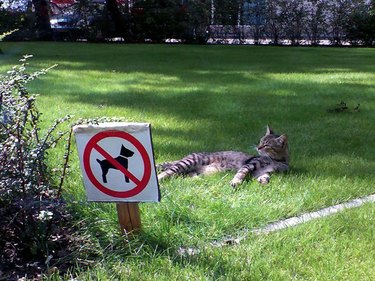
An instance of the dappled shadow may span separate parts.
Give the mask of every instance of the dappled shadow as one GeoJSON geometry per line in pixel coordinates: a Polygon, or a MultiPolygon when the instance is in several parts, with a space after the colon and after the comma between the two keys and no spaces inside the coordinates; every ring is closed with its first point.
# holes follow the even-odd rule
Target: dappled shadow
{"type": "Polygon", "coordinates": [[[45,43],[42,49],[38,43],[20,43],[2,42],[2,48],[5,54],[0,59],[11,65],[25,54],[33,54],[38,60],[39,64],[58,63],[61,67],[78,70],[137,72],[176,74],[175,69],[187,68],[202,71],[208,70],[213,71],[250,71],[270,73],[290,73],[303,72],[308,73],[351,72],[375,72],[374,50],[366,48],[319,48],[293,47],[241,46],[202,46],[170,45],[129,45],[61,43],[57,42],[51,43],[45,43]]]}
{"type": "MultiPolygon", "coordinates": [[[[331,82],[281,80],[265,74],[257,74],[255,78],[247,78],[243,75],[235,74],[215,74],[215,80],[208,75],[199,81],[209,81],[197,83],[194,88],[187,86],[185,79],[179,77],[177,84],[164,76],[151,82],[153,86],[149,88],[140,81],[129,82],[125,79],[112,82],[118,85],[112,86],[124,90],[108,91],[94,88],[85,93],[85,86],[72,82],[68,91],[48,94],[63,96],[65,100],[73,104],[96,106],[98,115],[106,111],[106,107],[122,109],[126,112],[132,111],[143,112],[152,122],[155,117],[154,136],[159,149],[159,138],[175,138],[181,141],[180,147],[173,148],[174,142],[168,144],[168,153],[176,156],[199,149],[212,150],[234,149],[249,150],[250,146],[256,144],[263,133],[266,124],[270,124],[281,133],[286,133],[290,136],[293,153],[312,157],[335,153],[347,151],[351,154],[361,153],[364,158],[371,160],[371,156],[363,150],[362,144],[364,137],[368,145],[375,144],[368,129],[375,116],[372,106],[373,102],[371,86],[350,81],[346,81],[335,84],[331,82]],[[328,113],[327,109],[338,103],[341,99],[348,101],[353,108],[358,102],[362,105],[360,111],[355,113],[328,113]],[[165,127],[155,116],[168,120],[175,120],[182,126],[165,127]],[[219,82],[234,80],[234,75],[236,83],[224,83],[220,86],[219,82]],[[218,91],[217,87],[225,87],[229,90],[218,91]],[[187,148],[182,145],[190,141],[187,148]],[[331,139],[332,143],[327,143],[326,139],[331,139]],[[323,141],[325,147],[320,147],[323,141]],[[349,145],[352,149],[348,150],[349,145]]],[[[53,77],[43,81],[47,85],[53,77]]]]}
{"type": "MultiPolygon", "coordinates": [[[[255,145],[264,132],[265,125],[270,124],[279,132],[289,134],[293,165],[303,165],[301,159],[319,159],[343,154],[348,159],[355,157],[373,161],[371,154],[366,147],[375,145],[369,129],[375,119],[374,106],[374,89],[367,76],[375,72],[374,49],[292,48],[233,46],[177,46],[69,44],[49,43],[48,52],[33,43],[19,45],[7,43],[3,47],[4,53],[12,53],[14,57],[26,53],[33,53],[38,61],[38,66],[58,63],[60,66],[38,81],[38,88],[48,89],[48,100],[62,99],[73,108],[78,106],[94,108],[96,116],[108,115],[107,108],[123,111],[125,116],[137,112],[153,125],[156,160],[176,159],[190,152],[200,150],[239,150],[252,151],[251,146],[255,145]],[[353,114],[329,114],[326,110],[343,100],[352,105],[362,104],[360,112],[353,114]]],[[[67,106],[60,113],[75,114],[67,106]]]]}

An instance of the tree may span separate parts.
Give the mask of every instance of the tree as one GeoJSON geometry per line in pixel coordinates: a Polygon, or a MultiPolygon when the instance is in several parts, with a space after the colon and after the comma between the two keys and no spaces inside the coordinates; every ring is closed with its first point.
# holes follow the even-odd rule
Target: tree
{"type": "Polygon", "coordinates": [[[303,1],[295,0],[291,0],[287,1],[283,1],[282,6],[284,26],[284,30],[286,38],[290,40],[292,45],[299,45],[301,38],[302,40],[304,25],[305,27],[306,17],[307,13],[305,5],[303,1]]]}
{"type": "Polygon", "coordinates": [[[40,40],[51,40],[52,38],[52,31],[50,23],[49,8],[49,4],[47,0],[32,0],[32,3],[35,9],[35,17],[36,19],[35,26],[37,37],[40,40]]]}
{"type": "Polygon", "coordinates": [[[212,0],[212,22],[215,26],[214,30],[218,38],[222,39],[237,38],[240,42],[243,38],[243,30],[241,24],[242,13],[244,0],[235,0],[231,1],[219,0],[212,0]]]}
{"type": "Polygon", "coordinates": [[[239,17],[239,12],[240,0],[227,1],[225,0],[216,0],[215,2],[214,0],[215,6],[215,11],[214,20],[216,24],[225,25],[237,25],[239,20],[238,15],[239,17]]]}
{"type": "Polygon", "coordinates": [[[305,30],[308,38],[311,42],[312,45],[318,45],[328,27],[326,12],[327,12],[327,0],[309,0],[307,8],[306,26],[305,30]]]}
{"type": "Polygon", "coordinates": [[[181,6],[182,12],[186,11],[186,21],[184,29],[185,29],[184,34],[185,32],[184,38],[187,43],[206,43],[208,39],[209,32],[210,18],[211,0],[189,0],[186,4],[181,6]]]}
{"type": "Polygon", "coordinates": [[[344,27],[348,19],[348,15],[350,14],[352,1],[350,0],[335,0],[333,1],[329,1],[327,8],[328,8],[327,17],[329,25],[329,29],[328,33],[330,34],[330,39],[333,45],[342,45],[345,39],[345,31],[344,27]]]}
{"type": "Polygon", "coordinates": [[[282,36],[283,26],[283,17],[281,9],[277,0],[269,0],[268,2],[267,0],[266,15],[266,33],[272,38],[273,42],[273,44],[278,45],[282,36]]]}
{"type": "MultiPolygon", "coordinates": [[[[116,34],[121,37],[122,37],[126,40],[130,40],[130,34],[129,30],[126,25],[125,19],[120,10],[116,0],[106,0],[106,6],[109,13],[115,26],[116,34]]],[[[128,0],[124,2],[128,3],[128,0]]]]}
{"type": "Polygon", "coordinates": [[[375,16],[373,12],[373,7],[367,3],[363,3],[360,5],[348,16],[348,20],[345,27],[346,35],[347,39],[351,42],[352,45],[356,45],[359,44],[367,46],[373,46],[375,42],[375,16]]]}
{"type": "Polygon", "coordinates": [[[243,9],[242,24],[251,26],[251,30],[253,39],[255,44],[259,44],[260,39],[264,36],[265,27],[266,19],[266,0],[246,0],[243,5],[243,9]]]}
{"type": "Polygon", "coordinates": [[[134,21],[134,25],[133,30],[136,35],[138,40],[143,40],[148,39],[154,42],[162,42],[167,38],[185,39],[187,35],[189,26],[189,12],[190,7],[185,3],[180,0],[143,0],[145,1],[136,2],[132,9],[132,13],[134,21]]]}

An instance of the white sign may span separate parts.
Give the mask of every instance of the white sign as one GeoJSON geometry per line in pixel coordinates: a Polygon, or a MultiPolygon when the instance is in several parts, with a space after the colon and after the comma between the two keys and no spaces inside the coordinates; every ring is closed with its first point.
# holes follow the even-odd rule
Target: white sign
{"type": "Polygon", "coordinates": [[[160,201],[160,193],[155,168],[151,135],[151,125],[147,123],[137,123],[117,122],[115,123],[104,123],[97,125],[78,125],[73,128],[76,140],[84,183],[89,201],[135,202],[151,202],[160,201]]]}

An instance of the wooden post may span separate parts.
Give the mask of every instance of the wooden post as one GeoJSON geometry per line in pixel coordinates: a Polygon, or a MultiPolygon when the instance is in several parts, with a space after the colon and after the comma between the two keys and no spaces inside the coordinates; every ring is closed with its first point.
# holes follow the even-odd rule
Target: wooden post
{"type": "Polygon", "coordinates": [[[131,233],[133,234],[137,232],[141,229],[141,221],[138,203],[136,202],[125,202],[123,203],[117,203],[117,209],[120,228],[122,234],[127,234],[131,233]]]}

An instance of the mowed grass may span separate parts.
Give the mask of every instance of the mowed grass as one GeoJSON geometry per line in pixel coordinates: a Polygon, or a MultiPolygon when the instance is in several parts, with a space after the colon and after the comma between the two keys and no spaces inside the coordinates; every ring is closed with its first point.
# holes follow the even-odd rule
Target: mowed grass
{"type": "MultiPolygon", "coordinates": [[[[130,121],[151,122],[156,162],[174,160],[194,151],[238,150],[255,152],[253,148],[264,133],[266,124],[289,136],[291,154],[290,173],[273,176],[269,186],[261,186],[250,180],[234,191],[228,185],[233,173],[225,173],[203,178],[176,178],[161,183],[162,201],[154,204],[141,204],[143,230],[140,236],[124,246],[119,240],[116,210],[113,203],[86,203],[76,151],[72,155],[72,171],[65,185],[65,195],[80,219],[88,226],[83,230],[97,246],[99,257],[94,261],[98,266],[80,269],[79,280],[344,280],[371,280],[375,274],[374,217],[374,206],[369,204],[362,208],[270,235],[250,236],[238,245],[226,247],[215,247],[211,242],[242,235],[252,228],[265,225],[270,222],[374,193],[375,145],[373,126],[375,119],[375,49],[306,48],[238,46],[126,45],[51,43],[2,43],[1,47],[5,54],[0,56],[0,72],[6,71],[24,54],[34,54],[29,67],[36,70],[58,63],[58,67],[30,85],[30,91],[40,94],[38,104],[46,127],[56,118],[71,114],[76,118],[121,117],[130,121]],[[351,109],[360,104],[360,112],[330,113],[326,110],[345,100],[351,109]]],[[[61,150],[53,154],[57,159],[61,150]]]]}

